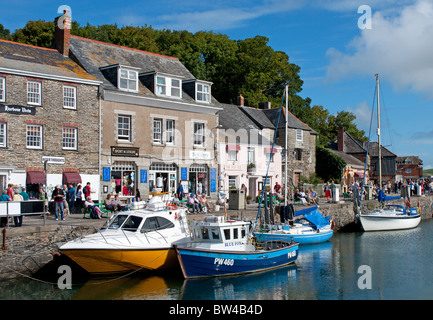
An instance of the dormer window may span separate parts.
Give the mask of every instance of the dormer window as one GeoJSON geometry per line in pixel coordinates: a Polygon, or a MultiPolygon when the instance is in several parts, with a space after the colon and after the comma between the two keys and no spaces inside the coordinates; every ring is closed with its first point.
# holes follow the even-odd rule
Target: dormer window
{"type": "Polygon", "coordinates": [[[118,88],[122,90],[138,92],[138,73],[137,71],[121,68],[119,69],[118,78],[118,88]]]}
{"type": "Polygon", "coordinates": [[[156,78],[156,91],[155,91],[158,96],[163,96],[179,98],[181,97],[181,80],[176,78],[173,78],[165,76],[157,75],[156,78]]]}
{"type": "Polygon", "coordinates": [[[196,101],[210,103],[210,85],[202,83],[196,83],[196,101]]]}

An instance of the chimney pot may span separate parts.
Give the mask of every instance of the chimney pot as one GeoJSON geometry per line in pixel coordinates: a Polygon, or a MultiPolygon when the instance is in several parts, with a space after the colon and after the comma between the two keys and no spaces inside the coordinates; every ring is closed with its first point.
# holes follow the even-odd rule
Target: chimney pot
{"type": "Polygon", "coordinates": [[[239,94],[238,98],[237,96],[237,102],[238,106],[244,106],[244,96],[243,98],[242,94],[239,94]]]}

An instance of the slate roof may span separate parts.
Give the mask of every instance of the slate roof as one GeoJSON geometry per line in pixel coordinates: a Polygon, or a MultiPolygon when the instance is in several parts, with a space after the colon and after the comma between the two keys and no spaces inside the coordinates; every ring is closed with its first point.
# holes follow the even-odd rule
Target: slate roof
{"type": "Polygon", "coordinates": [[[339,151],[332,149],[328,149],[335,154],[340,156],[345,161],[347,165],[358,167],[362,167],[362,169],[365,165],[364,162],[363,162],[360,160],[351,155],[344,152],[339,151]]]}
{"type": "Polygon", "coordinates": [[[417,156],[400,156],[396,158],[396,162],[399,164],[409,164],[409,163],[414,165],[423,164],[423,161],[417,156]]]}
{"type": "MultiPolygon", "coordinates": [[[[155,72],[176,76],[184,80],[194,80],[195,78],[191,72],[175,57],[166,56],[132,48],[89,39],[73,35],[71,35],[70,44],[70,50],[78,62],[90,73],[96,76],[99,80],[103,82],[103,88],[107,90],[115,90],[121,91],[116,85],[109,81],[104,75],[100,68],[118,64],[123,66],[137,68],[139,75],[144,73],[155,72]]],[[[130,92],[127,94],[154,97],[163,100],[168,98],[155,95],[152,90],[144,85],[142,81],[139,80],[138,93],[130,92]]],[[[197,103],[194,99],[183,90],[181,101],[192,103],[197,103]]],[[[211,104],[220,107],[220,103],[212,97],[211,104]]]]}
{"type": "Polygon", "coordinates": [[[31,73],[36,73],[67,78],[93,81],[97,81],[98,79],[88,73],[80,66],[68,57],[65,57],[55,49],[51,49],[34,46],[0,39],[0,68],[14,69],[31,73]]]}
{"type": "MultiPolygon", "coordinates": [[[[343,148],[343,152],[347,153],[348,154],[357,154],[362,153],[360,154],[366,153],[366,150],[361,143],[346,132],[344,132],[344,137],[343,139],[344,143],[343,148]]],[[[338,142],[334,141],[330,146],[329,148],[333,150],[338,150],[338,142]]]]}
{"type": "MultiPolygon", "coordinates": [[[[304,123],[295,116],[289,111],[288,112],[288,127],[294,129],[299,129],[309,131],[313,134],[318,135],[316,134],[319,134],[306,124],[304,123]]],[[[278,118],[279,108],[274,108],[272,109],[267,109],[261,110],[271,122],[275,127],[277,124],[278,118]]],[[[281,114],[280,119],[279,128],[284,128],[285,116],[286,109],[284,106],[281,114]]]]}
{"type": "MultiPolygon", "coordinates": [[[[246,130],[248,137],[248,143],[252,145],[264,145],[271,146],[273,141],[270,141],[266,138],[262,136],[261,131],[262,127],[258,126],[256,122],[243,112],[243,107],[235,105],[227,104],[221,104],[222,110],[218,112],[219,118],[219,123],[224,130],[227,136],[235,138],[234,134],[238,133],[242,133],[246,130]]],[[[225,141],[225,136],[221,135],[220,136],[221,143],[225,141]]],[[[276,144],[275,147],[279,147],[276,144]]]]}
{"type": "MultiPolygon", "coordinates": [[[[378,157],[378,143],[376,142],[370,142],[369,151],[369,155],[372,157],[378,157]]],[[[397,157],[396,155],[383,146],[381,146],[381,153],[382,157],[397,157]]]]}
{"type": "Polygon", "coordinates": [[[250,120],[254,122],[260,129],[267,128],[275,129],[275,125],[272,122],[266,115],[263,111],[265,110],[261,109],[253,108],[251,107],[239,106],[239,109],[246,115],[250,118],[250,120]]]}

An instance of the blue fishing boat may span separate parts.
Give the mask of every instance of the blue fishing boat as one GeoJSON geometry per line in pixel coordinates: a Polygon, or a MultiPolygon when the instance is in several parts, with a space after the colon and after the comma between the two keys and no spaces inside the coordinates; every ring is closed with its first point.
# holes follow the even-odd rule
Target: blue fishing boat
{"type": "Polygon", "coordinates": [[[289,215],[289,219],[292,219],[297,216],[304,216],[295,222],[289,220],[288,224],[284,223],[276,224],[267,224],[258,229],[254,234],[259,241],[290,241],[292,239],[300,244],[313,244],[328,241],[333,235],[333,229],[329,217],[324,217],[319,211],[317,206],[312,207],[297,211],[289,215]]]}
{"type": "Polygon", "coordinates": [[[183,274],[186,279],[194,278],[235,275],[271,269],[294,263],[298,255],[298,243],[294,242],[278,241],[266,241],[262,242],[252,241],[250,237],[252,222],[239,220],[225,220],[223,216],[212,216],[204,218],[203,222],[191,222],[192,237],[191,241],[174,244],[183,274]]]}

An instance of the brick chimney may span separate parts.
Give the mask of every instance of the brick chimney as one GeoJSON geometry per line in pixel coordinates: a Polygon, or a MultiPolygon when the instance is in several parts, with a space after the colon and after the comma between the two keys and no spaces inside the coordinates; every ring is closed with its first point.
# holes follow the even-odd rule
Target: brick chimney
{"type": "Polygon", "coordinates": [[[239,94],[238,98],[237,96],[237,105],[240,106],[244,106],[244,96],[243,98],[242,94],[239,94]]]}
{"type": "Polygon", "coordinates": [[[69,55],[70,39],[71,18],[70,17],[67,10],[64,10],[64,14],[60,16],[55,19],[55,47],[62,55],[67,57],[69,55]]]}
{"type": "Polygon", "coordinates": [[[337,150],[340,151],[344,151],[344,130],[342,126],[339,126],[338,130],[337,141],[337,150]]]}

